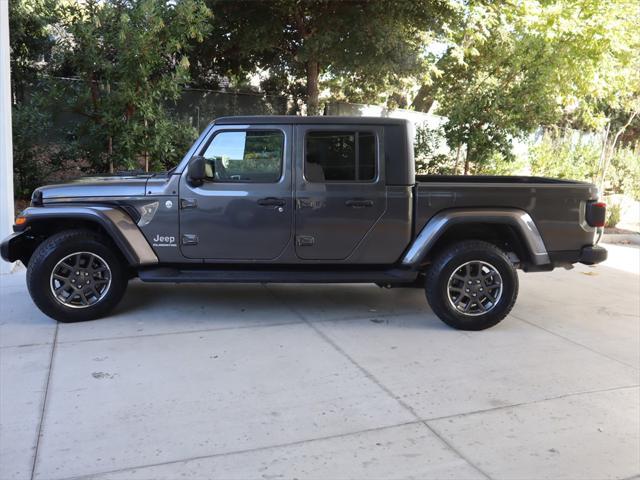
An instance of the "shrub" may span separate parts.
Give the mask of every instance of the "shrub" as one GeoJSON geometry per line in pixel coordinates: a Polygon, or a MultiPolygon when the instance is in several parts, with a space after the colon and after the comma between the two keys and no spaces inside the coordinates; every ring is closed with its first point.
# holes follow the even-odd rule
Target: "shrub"
{"type": "MultiPolygon", "coordinates": [[[[583,141],[571,135],[559,135],[555,133],[546,133],[540,142],[532,146],[529,150],[529,158],[532,174],[542,176],[580,180],[596,183],[600,172],[600,161],[602,145],[599,141],[583,141]]],[[[637,151],[629,147],[621,147],[616,149],[612,156],[607,170],[604,188],[607,194],[624,194],[640,201],[640,157],[637,151]]]]}
{"type": "Polygon", "coordinates": [[[640,152],[636,152],[632,148],[618,148],[611,159],[611,163],[607,173],[607,183],[606,187],[614,194],[624,194],[629,196],[636,200],[640,200],[640,152]]]}
{"type": "Polygon", "coordinates": [[[607,209],[607,214],[605,222],[605,227],[610,228],[615,228],[618,223],[620,222],[621,218],[621,205],[616,203],[617,204],[611,204],[607,209]]]}
{"type": "Polygon", "coordinates": [[[570,137],[545,134],[540,142],[532,146],[529,151],[529,158],[532,175],[579,180],[596,181],[600,156],[600,147],[592,143],[582,143],[578,141],[573,141],[570,137]]]}
{"type": "Polygon", "coordinates": [[[523,170],[526,170],[527,165],[525,157],[518,157],[508,158],[498,151],[491,154],[484,163],[477,165],[476,170],[472,173],[480,175],[514,175],[521,174],[523,170]]]}

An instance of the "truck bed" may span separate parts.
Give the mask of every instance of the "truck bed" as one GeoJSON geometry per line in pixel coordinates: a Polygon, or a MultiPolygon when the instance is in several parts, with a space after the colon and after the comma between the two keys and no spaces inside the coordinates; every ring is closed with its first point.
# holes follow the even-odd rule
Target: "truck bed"
{"type": "Polygon", "coordinates": [[[588,184],[588,183],[572,180],[568,180],[531,176],[509,176],[487,175],[416,175],[416,182],[431,183],[494,183],[507,184],[511,183],[518,184],[588,184]]]}
{"type": "Polygon", "coordinates": [[[415,231],[419,233],[426,223],[438,212],[447,209],[502,208],[513,208],[525,211],[532,217],[543,237],[548,251],[555,252],[577,250],[583,246],[592,243],[595,235],[594,229],[584,228],[576,230],[576,225],[584,225],[584,215],[586,202],[597,199],[597,189],[593,184],[575,181],[523,176],[469,176],[417,175],[414,193],[415,211],[415,231]]]}

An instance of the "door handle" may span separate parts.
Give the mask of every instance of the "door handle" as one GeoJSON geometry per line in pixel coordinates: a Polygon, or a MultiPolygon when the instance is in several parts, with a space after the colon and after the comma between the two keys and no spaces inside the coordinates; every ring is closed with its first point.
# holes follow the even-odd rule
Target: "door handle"
{"type": "Polygon", "coordinates": [[[182,237],[182,245],[185,246],[193,245],[197,245],[199,241],[199,239],[198,235],[194,234],[183,234],[182,237]]]}
{"type": "Polygon", "coordinates": [[[314,198],[298,198],[296,201],[297,209],[319,209],[324,207],[326,202],[325,200],[314,198]]]}
{"type": "Polygon", "coordinates": [[[354,208],[358,208],[371,207],[375,204],[372,200],[360,199],[350,199],[345,202],[345,205],[354,208]]]}
{"type": "Polygon", "coordinates": [[[286,201],[283,199],[281,199],[273,197],[267,197],[265,198],[260,199],[256,202],[261,206],[277,206],[282,207],[286,205],[286,201]]]}
{"type": "Polygon", "coordinates": [[[186,198],[182,198],[180,201],[180,208],[182,209],[193,208],[197,207],[197,201],[196,199],[186,198]]]}

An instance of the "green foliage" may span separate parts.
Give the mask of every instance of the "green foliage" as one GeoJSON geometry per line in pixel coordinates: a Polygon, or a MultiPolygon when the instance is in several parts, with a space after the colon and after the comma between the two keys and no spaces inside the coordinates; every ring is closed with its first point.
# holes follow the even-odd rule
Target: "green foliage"
{"type": "Polygon", "coordinates": [[[74,170],[78,173],[92,170],[90,165],[82,159],[74,141],[60,142],[53,141],[53,137],[64,138],[66,133],[56,126],[56,117],[51,102],[55,97],[52,92],[52,86],[46,82],[40,82],[31,94],[26,97],[23,101],[14,105],[12,109],[14,182],[14,190],[17,198],[28,198],[35,187],[42,184],[43,180],[68,175],[74,170]]]}
{"type": "Polygon", "coordinates": [[[62,39],[63,63],[81,79],[79,85],[67,88],[59,97],[69,99],[68,109],[87,118],[78,133],[79,144],[100,170],[135,167],[143,160],[145,167],[166,168],[176,162],[196,133],[188,124],[172,119],[166,107],[179,98],[182,88],[189,79],[189,62],[187,57],[189,41],[202,41],[210,11],[196,0],[181,0],[169,3],[155,0],[112,0],[108,2],[88,0],[84,2],[60,5],[61,24],[68,35],[62,39]]]}
{"type": "Polygon", "coordinates": [[[317,114],[320,79],[338,95],[351,100],[378,99],[409,76],[427,77],[429,69],[423,46],[435,35],[443,31],[447,20],[454,15],[453,1],[433,0],[382,0],[374,1],[312,0],[307,1],[289,0],[255,1],[251,0],[209,0],[209,5],[216,14],[212,19],[213,33],[210,41],[198,47],[198,62],[194,66],[199,78],[209,78],[212,71],[231,76],[240,76],[263,69],[269,71],[269,79],[263,85],[277,92],[306,97],[310,114],[317,114]]]}
{"type": "Polygon", "coordinates": [[[50,30],[51,23],[55,21],[55,0],[9,0],[9,28],[11,52],[10,60],[12,91],[15,101],[23,101],[25,97],[25,87],[36,79],[37,74],[41,71],[46,60],[50,56],[54,43],[50,30]]]}
{"type": "Polygon", "coordinates": [[[203,41],[210,12],[201,0],[179,0],[168,2],[157,0],[88,0],[84,2],[61,2],[54,0],[10,0],[10,32],[12,71],[15,187],[17,196],[27,196],[35,186],[73,168],[86,172],[102,173],[119,169],[139,168],[164,169],[176,163],[198,133],[188,123],[175,118],[169,109],[178,98],[189,79],[189,61],[187,56],[192,42],[203,41]],[[63,75],[77,80],[55,81],[52,75],[63,75]],[[64,133],[52,125],[64,125],[69,131],[64,133]],[[60,122],[60,113],[67,116],[60,122]]]}
{"type": "Polygon", "coordinates": [[[250,76],[260,74],[262,91],[287,95],[299,105],[306,98],[309,114],[320,111],[319,98],[403,107],[416,90],[413,108],[425,110],[434,105],[448,120],[441,131],[417,130],[416,159],[419,172],[497,174],[520,172],[524,164],[514,159],[512,142],[540,128],[569,127],[599,132],[608,127],[608,144],[574,142],[559,136],[548,136],[531,150],[532,169],[535,174],[596,180],[603,175],[607,191],[639,194],[640,177],[637,144],[640,133],[640,99],[640,12],[636,0],[526,0],[515,2],[436,0],[268,0],[9,0],[17,192],[25,192],[52,172],[68,168],[67,158],[73,154],[84,171],[101,172],[134,167],[167,168],[178,160],[197,132],[170,111],[188,83],[216,89],[222,77],[236,87],[250,88],[250,76]],[[65,147],[48,141],[59,113],[83,119],[67,133],[65,147]],[[46,79],[54,75],[75,79],[62,83],[46,79]]]}
{"type": "Polygon", "coordinates": [[[608,205],[606,214],[605,227],[611,228],[615,228],[618,223],[620,222],[621,218],[621,205],[617,203],[613,203],[615,204],[608,205]]]}
{"type": "Polygon", "coordinates": [[[439,103],[438,112],[449,118],[445,133],[450,146],[466,145],[470,163],[485,164],[497,152],[507,160],[511,160],[512,138],[519,138],[541,126],[580,120],[583,125],[602,126],[605,108],[631,108],[640,91],[640,70],[637,52],[640,48],[640,11],[635,0],[595,1],[527,0],[522,2],[494,3],[471,1],[461,22],[453,28],[446,53],[436,62],[440,77],[431,85],[422,85],[417,104],[430,105],[434,99],[439,103]]]}
{"type": "Polygon", "coordinates": [[[485,162],[476,165],[476,169],[472,172],[477,175],[516,175],[521,174],[526,170],[527,166],[526,159],[523,157],[519,157],[511,156],[506,158],[499,152],[495,152],[487,158],[485,162]]]}
{"type": "Polygon", "coordinates": [[[47,107],[46,96],[42,90],[31,96],[27,96],[27,89],[35,82],[51,52],[54,43],[50,34],[50,24],[53,20],[53,0],[9,0],[9,28],[11,55],[10,61],[12,98],[14,102],[12,109],[13,151],[14,169],[14,190],[17,197],[29,196],[33,188],[47,175],[56,169],[49,158],[56,156],[47,147],[45,136],[51,127],[52,119],[47,107]]]}
{"type": "Polygon", "coordinates": [[[566,137],[559,135],[545,135],[541,141],[530,148],[529,155],[532,174],[540,176],[581,180],[595,181],[598,174],[598,166],[601,148],[598,144],[572,141],[570,137],[566,137]]]}
{"type": "MultiPolygon", "coordinates": [[[[460,174],[463,168],[464,152],[451,151],[446,144],[445,132],[443,127],[434,129],[424,125],[416,128],[414,143],[414,154],[417,174],[442,175],[460,174]]],[[[495,152],[483,163],[474,165],[475,169],[471,173],[478,175],[512,175],[526,169],[526,159],[511,157],[507,159],[500,152],[495,152]]]]}
{"type": "MultiPolygon", "coordinates": [[[[545,134],[540,142],[534,145],[529,149],[529,160],[532,174],[542,176],[580,180],[587,181],[595,183],[599,175],[602,151],[602,140],[580,141],[575,134],[562,135],[559,131],[553,131],[545,134]]],[[[606,194],[626,194],[640,201],[640,156],[637,150],[627,147],[620,147],[612,154],[607,181],[604,186],[606,194]]]]}
{"type": "Polygon", "coordinates": [[[43,105],[45,100],[40,96],[32,98],[29,102],[17,106],[12,109],[13,153],[15,184],[15,195],[20,198],[29,196],[33,188],[37,187],[38,182],[49,173],[44,168],[40,159],[44,154],[47,144],[43,141],[46,132],[51,124],[51,119],[43,105]]]}
{"type": "Polygon", "coordinates": [[[432,129],[425,125],[416,127],[414,142],[414,157],[416,165],[416,172],[419,174],[427,174],[431,175],[440,174],[456,174],[456,160],[449,152],[445,144],[444,134],[442,129],[432,129]]]}
{"type": "Polygon", "coordinates": [[[640,150],[627,147],[617,149],[612,156],[606,186],[614,193],[620,193],[631,196],[636,200],[640,201],[640,150]]]}

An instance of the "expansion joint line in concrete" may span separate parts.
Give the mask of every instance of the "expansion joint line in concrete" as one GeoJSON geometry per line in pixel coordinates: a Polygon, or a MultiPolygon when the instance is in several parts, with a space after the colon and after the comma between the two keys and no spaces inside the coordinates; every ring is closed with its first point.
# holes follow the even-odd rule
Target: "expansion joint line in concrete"
{"type": "MultiPolygon", "coordinates": [[[[304,325],[307,323],[301,320],[259,324],[254,324],[223,327],[218,327],[179,331],[173,331],[143,334],[120,335],[118,336],[63,340],[57,341],[58,345],[73,344],[78,344],[90,342],[112,341],[132,339],[143,339],[152,337],[156,337],[178,335],[184,335],[213,332],[234,330],[270,328],[293,325],[304,325]]],[[[24,344],[0,346],[0,350],[4,349],[32,347],[49,345],[48,341],[41,343],[24,344]]],[[[414,312],[379,314],[375,318],[382,318],[412,315],[419,312],[414,312]]],[[[344,322],[361,320],[367,317],[359,317],[347,316],[333,319],[331,321],[340,322],[344,322]]]]}
{"type": "Polygon", "coordinates": [[[44,393],[42,404],[42,408],[37,432],[36,443],[34,451],[32,468],[31,473],[31,480],[34,480],[40,443],[43,433],[43,427],[45,419],[50,384],[52,375],[54,358],[57,344],[57,341],[59,326],[56,322],[51,350],[48,374],[45,384],[44,393]]]}
{"type": "MultiPolygon", "coordinates": [[[[421,424],[431,427],[426,423],[457,417],[484,413],[532,404],[574,396],[640,387],[640,385],[634,385],[607,389],[578,392],[547,398],[525,403],[503,406],[463,413],[405,422],[397,424],[366,429],[319,437],[284,443],[225,452],[207,454],[155,463],[132,466],[70,477],[66,477],[60,480],[78,480],[91,479],[98,476],[119,473],[147,468],[158,467],[208,459],[225,457],[245,454],[281,448],[292,447],[316,442],[348,437],[354,435],[376,432],[396,428],[421,424]]],[[[632,476],[628,480],[636,477],[632,476]]]]}
{"type": "Polygon", "coordinates": [[[457,449],[438,432],[431,427],[426,421],[423,421],[415,410],[397,396],[370,372],[362,366],[327,335],[311,322],[308,319],[305,315],[298,311],[280,298],[265,285],[265,287],[271,294],[275,298],[281,302],[303,321],[322,339],[327,343],[357,369],[368,379],[376,385],[391,398],[394,400],[418,422],[422,424],[434,435],[449,449],[456,455],[467,463],[486,478],[490,479],[489,475],[471,461],[457,449]]]}
{"type": "Polygon", "coordinates": [[[636,370],[639,370],[639,366],[630,364],[616,358],[594,349],[586,345],[571,339],[567,337],[530,321],[520,317],[516,314],[510,313],[512,317],[535,328],[539,329],[564,340],[579,347],[583,348],[591,352],[625,366],[630,367],[636,370]]]}

